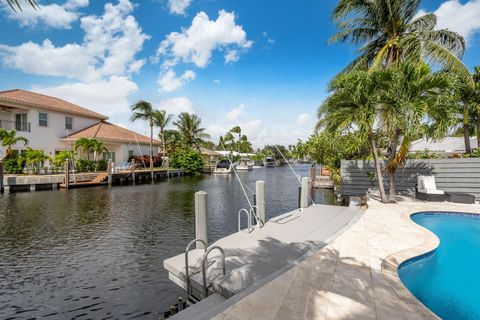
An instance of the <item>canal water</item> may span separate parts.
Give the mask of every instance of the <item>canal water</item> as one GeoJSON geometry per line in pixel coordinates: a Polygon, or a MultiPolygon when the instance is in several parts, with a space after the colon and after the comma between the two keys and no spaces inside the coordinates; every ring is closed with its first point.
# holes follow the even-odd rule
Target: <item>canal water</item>
{"type": "MultiPolygon", "coordinates": [[[[248,206],[234,175],[224,176],[207,176],[175,178],[154,184],[108,188],[98,187],[81,189],[19,193],[0,196],[0,319],[157,319],[183,292],[169,280],[163,265],[164,259],[183,252],[188,242],[194,238],[194,193],[202,189],[208,192],[209,227],[208,234],[211,242],[237,231],[237,211],[248,206]]],[[[264,180],[266,184],[266,211],[269,218],[296,208],[298,200],[298,182],[288,167],[256,169],[239,174],[248,187],[254,191],[255,180],[264,180]]],[[[317,190],[314,198],[317,203],[333,204],[334,198],[332,190],[317,190]]],[[[308,176],[309,165],[299,165],[294,168],[303,176],[308,176]]]]}

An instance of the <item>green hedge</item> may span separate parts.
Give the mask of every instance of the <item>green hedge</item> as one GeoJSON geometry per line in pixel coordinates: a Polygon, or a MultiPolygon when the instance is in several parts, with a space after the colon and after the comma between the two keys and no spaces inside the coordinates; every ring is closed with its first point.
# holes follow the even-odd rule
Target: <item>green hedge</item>
{"type": "Polygon", "coordinates": [[[107,169],[108,163],[107,161],[102,159],[97,161],[80,159],[76,161],[76,168],[77,172],[87,172],[102,171],[106,171],[107,169]]]}
{"type": "Polygon", "coordinates": [[[173,155],[171,160],[170,165],[175,168],[179,168],[184,170],[186,174],[199,175],[202,169],[204,165],[204,162],[199,152],[193,149],[189,148],[183,149],[177,149],[173,155]]]}

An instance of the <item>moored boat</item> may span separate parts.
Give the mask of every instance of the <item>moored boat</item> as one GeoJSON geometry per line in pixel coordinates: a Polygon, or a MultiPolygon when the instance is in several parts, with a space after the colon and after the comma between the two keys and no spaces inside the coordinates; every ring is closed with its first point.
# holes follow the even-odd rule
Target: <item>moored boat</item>
{"type": "Polygon", "coordinates": [[[266,157],[264,161],[264,166],[267,167],[275,167],[276,163],[275,165],[275,159],[271,157],[266,157]]]}
{"type": "Polygon", "coordinates": [[[217,164],[214,171],[212,172],[215,174],[228,174],[232,173],[232,164],[227,160],[220,160],[217,164]]]}
{"type": "Polygon", "coordinates": [[[250,159],[246,158],[241,158],[238,163],[236,167],[237,170],[252,170],[253,168],[253,164],[252,164],[250,159]]]}

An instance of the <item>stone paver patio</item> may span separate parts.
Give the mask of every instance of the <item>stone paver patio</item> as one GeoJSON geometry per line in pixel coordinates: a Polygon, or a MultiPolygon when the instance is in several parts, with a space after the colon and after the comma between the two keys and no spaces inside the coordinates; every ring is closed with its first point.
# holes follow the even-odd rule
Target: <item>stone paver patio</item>
{"type": "Polygon", "coordinates": [[[438,246],[438,238],[432,233],[410,221],[410,214],[421,211],[456,211],[480,213],[480,204],[469,205],[446,203],[425,203],[407,199],[396,204],[384,204],[370,201],[368,210],[353,226],[317,253],[299,263],[288,271],[238,301],[216,316],[215,320],[254,319],[433,319],[438,318],[419,302],[403,285],[398,277],[397,270],[399,264],[410,258],[432,250],[438,246]]]}

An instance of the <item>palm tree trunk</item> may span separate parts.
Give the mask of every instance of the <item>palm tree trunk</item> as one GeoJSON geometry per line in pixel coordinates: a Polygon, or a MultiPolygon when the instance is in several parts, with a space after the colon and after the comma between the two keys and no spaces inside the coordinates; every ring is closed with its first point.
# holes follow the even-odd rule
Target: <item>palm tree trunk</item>
{"type": "Polygon", "coordinates": [[[400,132],[401,131],[397,130],[393,139],[390,151],[389,164],[390,168],[389,177],[389,195],[388,200],[391,204],[396,202],[395,197],[395,175],[397,167],[397,164],[393,163],[396,157],[398,144],[400,137],[400,132]]]}
{"type": "Polygon", "coordinates": [[[150,124],[151,131],[150,138],[150,144],[149,149],[150,147],[150,167],[151,177],[152,183],[154,179],[153,164],[153,123],[151,119],[150,124]]]}
{"type": "Polygon", "coordinates": [[[477,114],[477,128],[476,132],[477,136],[477,148],[479,149],[478,152],[480,152],[480,109],[477,114]]]}
{"type": "Polygon", "coordinates": [[[380,192],[381,200],[383,203],[387,203],[387,199],[384,186],[383,179],[382,171],[380,165],[378,154],[378,152],[373,135],[371,133],[368,138],[370,143],[372,153],[374,158],[374,162],[376,170],[379,187],[380,192]]]}
{"type": "Polygon", "coordinates": [[[467,154],[471,154],[470,138],[469,121],[469,117],[468,106],[466,105],[464,106],[463,115],[463,130],[465,145],[465,151],[467,154]]]}

